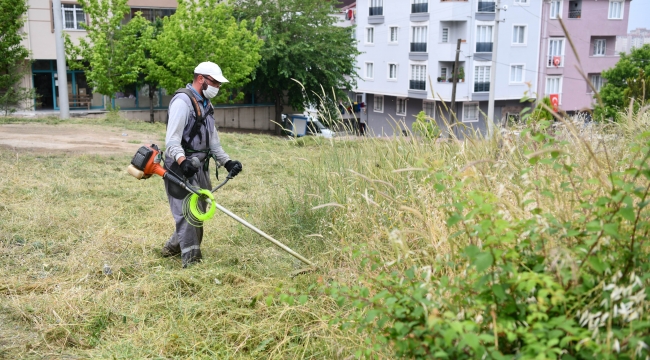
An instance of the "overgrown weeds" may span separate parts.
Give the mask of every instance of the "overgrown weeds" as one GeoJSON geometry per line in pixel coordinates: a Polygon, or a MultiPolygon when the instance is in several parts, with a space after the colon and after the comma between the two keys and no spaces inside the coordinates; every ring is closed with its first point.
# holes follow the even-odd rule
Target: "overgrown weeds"
{"type": "Polygon", "coordinates": [[[221,134],[226,151],[244,163],[244,172],[216,194],[220,203],[320,265],[318,272],[289,279],[288,274],[302,265],[223,215],[206,224],[205,263],[183,271],[178,260],[159,258],[156,252],[173,229],[160,180],[135,181],[123,172],[131,156],[37,155],[2,151],[0,165],[5,170],[0,188],[1,320],[0,330],[15,332],[0,342],[6,354],[36,357],[54,353],[99,357],[150,358],[346,358],[352,355],[375,358],[413,357],[464,358],[644,358],[648,355],[647,262],[648,114],[630,115],[628,124],[585,125],[568,121],[538,122],[534,131],[519,128],[488,140],[469,137],[463,141],[431,141],[419,137],[291,140],[252,135],[221,134]],[[114,269],[110,277],[101,273],[104,262],[114,269]],[[15,330],[29,326],[38,337],[15,330]]]}

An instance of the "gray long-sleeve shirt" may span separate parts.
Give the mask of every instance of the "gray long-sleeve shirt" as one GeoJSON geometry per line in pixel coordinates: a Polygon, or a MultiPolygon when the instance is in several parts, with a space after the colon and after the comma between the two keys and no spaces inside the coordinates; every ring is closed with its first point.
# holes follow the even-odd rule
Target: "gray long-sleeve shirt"
{"type": "MultiPolygon", "coordinates": [[[[183,133],[192,109],[183,101],[173,101],[169,107],[169,118],[168,122],[165,142],[166,142],[167,153],[177,161],[181,156],[186,156],[181,145],[183,133]]],[[[230,159],[228,155],[222,148],[216,127],[212,130],[214,135],[210,137],[210,141],[209,145],[211,154],[215,155],[220,165],[224,165],[230,159]]],[[[195,94],[197,93],[192,89],[195,94]]]]}

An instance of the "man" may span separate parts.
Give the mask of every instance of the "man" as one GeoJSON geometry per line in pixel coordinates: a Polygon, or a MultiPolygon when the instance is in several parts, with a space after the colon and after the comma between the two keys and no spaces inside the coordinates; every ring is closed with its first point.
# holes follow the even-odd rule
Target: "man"
{"type": "MultiPolygon", "coordinates": [[[[242,165],[239,161],[231,160],[221,147],[213,116],[213,109],[210,99],[216,96],[222,84],[228,82],[217,63],[203,62],[195,68],[193,82],[184,89],[179,89],[170,102],[168,113],[166,144],[165,168],[179,175],[187,178],[189,183],[204,189],[211,189],[208,166],[208,161],[211,156],[232,175],[237,175],[242,169],[242,165]],[[201,166],[195,166],[193,158],[199,159],[201,166]]],[[[162,249],[162,255],[166,257],[180,255],[184,268],[203,259],[200,250],[203,233],[202,224],[191,224],[183,217],[183,204],[187,191],[168,181],[164,181],[172,214],[177,228],[162,249]]],[[[205,212],[205,204],[201,205],[205,212]]]]}

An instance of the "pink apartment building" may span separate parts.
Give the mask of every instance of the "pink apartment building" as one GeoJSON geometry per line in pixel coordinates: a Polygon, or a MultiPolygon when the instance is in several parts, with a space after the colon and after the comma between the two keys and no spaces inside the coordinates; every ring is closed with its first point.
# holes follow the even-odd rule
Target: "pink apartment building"
{"type": "Polygon", "coordinates": [[[600,75],[602,71],[612,67],[617,63],[619,56],[616,52],[616,37],[627,34],[630,4],[632,0],[544,0],[542,7],[542,22],[538,82],[537,94],[546,96],[557,94],[560,100],[559,108],[570,113],[593,108],[593,92],[577,68],[581,68],[598,90],[604,84],[600,75]],[[574,53],[568,40],[563,31],[558,18],[562,19],[573,42],[578,58],[574,53]]]}

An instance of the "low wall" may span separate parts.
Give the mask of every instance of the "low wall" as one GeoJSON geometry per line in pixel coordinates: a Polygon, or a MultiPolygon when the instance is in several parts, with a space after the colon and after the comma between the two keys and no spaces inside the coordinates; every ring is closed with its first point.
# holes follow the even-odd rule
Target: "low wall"
{"type": "MultiPolygon", "coordinates": [[[[217,127],[247,130],[275,131],[276,124],[272,121],[275,110],[274,106],[234,106],[232,107],[216,107],[214,110],[214,116],[217,127]]],[[[120,115],[126,119],[144,121],[149,121],[150,115],[149,110],[121,110],[120,115]]],[[[167,117],[167,109],[162,110],[154,110],[154,121],[166,123],[167,117]]],[[[95,112],[91,111],[82,115],[74,114],[78,116],[89,117],[103,117],[106,113],[101,111],[95,112]]]]}

